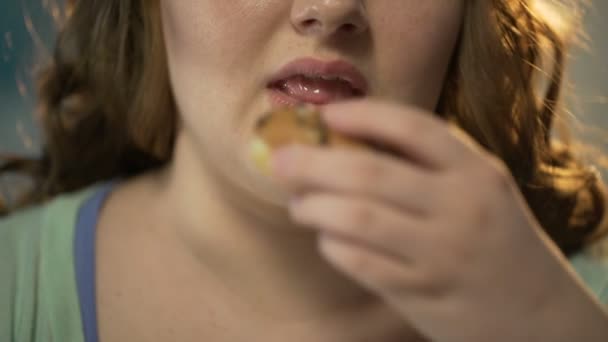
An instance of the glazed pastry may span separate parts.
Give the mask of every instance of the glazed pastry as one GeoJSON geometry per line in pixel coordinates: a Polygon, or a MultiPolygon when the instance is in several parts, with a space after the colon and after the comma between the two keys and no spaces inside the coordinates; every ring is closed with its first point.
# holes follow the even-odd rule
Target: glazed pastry
{"type": "Polygon", "coordinates": [[[367,145],[329,129],[322,119],[319,111],[311,107],[300,106],[291,108],[281,108],[268,113],[259,119],[256,125],[255,130],[256,134],[250,144],[250,156],[258,169],[269,176],[271,167],[270,165],[272,152],[282,146],[294,143],[331,147],[334,146],[341,146],[355,148],[363,148],[367,145]]]}

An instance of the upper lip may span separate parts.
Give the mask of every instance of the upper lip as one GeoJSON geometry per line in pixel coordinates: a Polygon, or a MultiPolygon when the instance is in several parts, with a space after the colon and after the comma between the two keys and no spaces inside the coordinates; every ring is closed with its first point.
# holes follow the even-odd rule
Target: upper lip
{"type": "Polygon", "coordinates": [[[355,66],[350,63],[343,60],[323,61],[313,58],[299,58],[285,65],[271,77],[267,85],[271,87],[278,84],[278,82],[300,75],[307,77],[316,77],[337,78],[350,84],[354,91],[361,95],[366,95],[368,90],[368,83],[366,78],[355,66]]]}

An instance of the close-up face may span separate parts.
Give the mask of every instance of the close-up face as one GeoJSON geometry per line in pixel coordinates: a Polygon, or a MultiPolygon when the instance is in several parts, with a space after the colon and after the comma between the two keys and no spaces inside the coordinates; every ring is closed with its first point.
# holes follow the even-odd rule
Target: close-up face
{"type": "Polygon", "coordinates": [[[464,1],[448,0],[232,0],[159,0],[169,67],[169,73],[183,133],[194,142],[204,161],[234,181],[246,187],[256,186],[259,176],[245,166],[242,156],[257,120],[273,106],[300,101],[322,104],[347,98],[369,96],[416,106],[431,111],[435,109],[440,96],[448,67],[458,40],[464,9],[464,1]]]}

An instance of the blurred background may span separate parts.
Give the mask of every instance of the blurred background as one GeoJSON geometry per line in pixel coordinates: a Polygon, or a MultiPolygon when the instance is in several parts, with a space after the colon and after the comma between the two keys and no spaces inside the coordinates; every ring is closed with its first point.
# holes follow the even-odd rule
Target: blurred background
{"type": "MultiPolygon", "coordinates": [[[[34,93],[31,80],[32,74],[38,61],[44,58],[45,50],[54,35],[52,13],[56,13],[57,9],[52,7],[57,3],[51,0],[1,0],[0,5],[0,152],[10,152],[34,154],[38,152],[39,135],[33,120],[34,105],[33,107],[34,93]]],[[[608,40],[605,35],[608,30],[608,24],[605,19],[608,15],[608,1],[604,0],[590,1],[585,18],[585,29],[588,36],[585,42],[586,48],[578,47],[572,51],[569,67],[570,82],[574,89],[575,100],[570,96],[569,109],[589,130],[576,133],[581,137],[592,141],[608,154],[608,146],[602,138],[607,139],[597,128],[608,129],[608,40]]]]}
{"type": "Polygon", "coordinates": [[[44,49],[49,47],[54,35],[52,13],[57,10],[51,7],[54,2],[47,0],[1,0],[0,5],[0,152],[13,152],[33,154],[38,153],[39,136],[33,118],[35,94],[32,79],[32,75],[38,62],[44,59],[43,53],[44,49]]]}

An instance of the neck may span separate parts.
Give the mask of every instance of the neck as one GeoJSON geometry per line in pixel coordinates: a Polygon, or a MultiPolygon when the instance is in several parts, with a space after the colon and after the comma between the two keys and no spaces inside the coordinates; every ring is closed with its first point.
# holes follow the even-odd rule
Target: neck
{"type": "Polygon", "coordinates": [[[285,307],[302,309],[304,314],[334,313],[340,311],[349,311],[373,302],[372,295],[329,265],[318,253],[316,232],[299,227],[289,220],[285,207],[262,200],[252,192],[241,186],[227,174],[206,165],[197,158],[191,141],[182,136],[177,140],[173,163],[158,176],[160,196],[167,205],[171,222],[166,226],[174,227],[179,241],[202,265],[209,270],[245,302],[270,315],[285,315],[285,307]]]}

